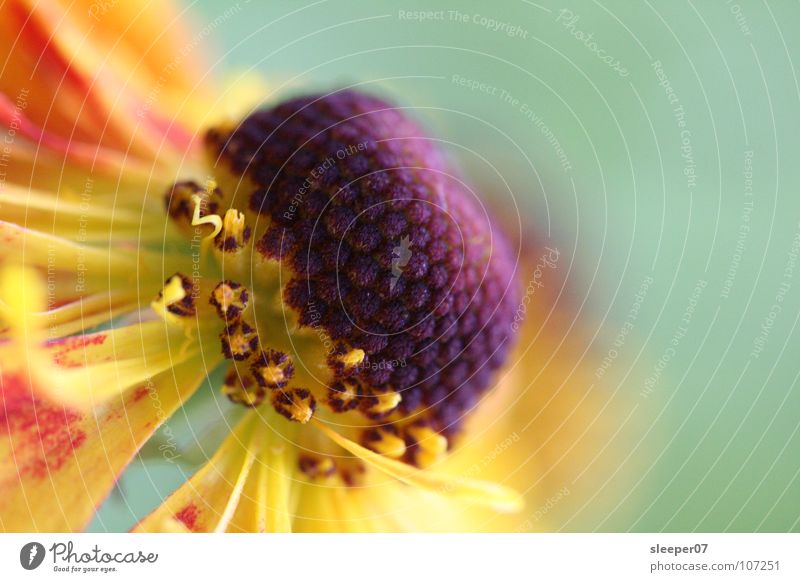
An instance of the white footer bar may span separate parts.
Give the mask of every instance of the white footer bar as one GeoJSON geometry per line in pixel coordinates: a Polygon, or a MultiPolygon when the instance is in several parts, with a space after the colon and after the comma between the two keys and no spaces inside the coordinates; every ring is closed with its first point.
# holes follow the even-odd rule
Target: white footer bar
{"type": "Polygon", "coordinates": [[[171,575],[181,582],[194,579],[232,581],[236,578],[261,581],[322,580],[328,582],[436,580],[489,580],[493,582],[553,580],[706,580],[799,581],[800,573],[800,534],[507,534],[483,535],[461,534],[238,535],[32,534],[0,534],[0,580],[110,580],[118,581],[167,580],[171,575]]]}

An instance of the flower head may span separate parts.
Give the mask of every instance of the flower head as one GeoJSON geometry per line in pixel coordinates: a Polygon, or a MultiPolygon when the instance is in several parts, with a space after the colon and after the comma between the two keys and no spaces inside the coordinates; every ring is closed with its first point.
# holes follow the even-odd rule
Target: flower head
{"type": "MultiPolygon", "coordinates": [[[[257,235],[249,274],[254,290],[254,319],[288,328],[293,364],[287,354],[259,356],[249,370],[263,387],[279,389],[298,382],[331,412],[363,417],[345,421],[363,427],[359,439],[365,446],[418,465],[431,462],[447,450],[448,437],[457,435],[465,417],[491,383],[494,371],[504,362],[512,344],[512,319],[519,300],[512,251],[477,199],[446,163],[439,148],[402,109],[363,93],[349,90],[294,99],[251,114],[230,129],[210,129],[205,137],[221,187],[215,190],[215,205],[241,201],[257,235]],[[276,286],[279,280],[281,303],[259,302],[259,297],[276,286]],[[285,368],[303,370],[296,380],[284,372],[285,368]]],[[[170,208],[175,207],[177,185],[170,190],[170,208]]]]}

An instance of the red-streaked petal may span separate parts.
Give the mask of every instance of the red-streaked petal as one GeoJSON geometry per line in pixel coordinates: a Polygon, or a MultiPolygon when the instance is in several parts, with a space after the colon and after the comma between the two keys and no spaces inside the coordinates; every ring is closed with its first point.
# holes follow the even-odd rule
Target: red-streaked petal
{"type": "Polygon", "coordinates": [[[259,448],[258,440],[254,438],[254,429],[263,435],[262,427],[256,425],[262,420],[253,414],[248,414],[228,436],[212,458],[191,478],[134,528],[138,532],[152,532],[175,531],[180,524],[190,532],[207,532],[226,531],[235,514],[254,467],[259,448]]]}
{"type": "Polygon", "coordinates": [[[36,396],[25,374],[18,372],[0,375],[0,529],[7,531],[74,531],[84,527],[97,507],[105,498],[121,473],[142,445],[173,412],[193,393],[205,375],[199,362],[190,360],[113,399],[92,413],[84,413],[46,402],[36,396]]]}

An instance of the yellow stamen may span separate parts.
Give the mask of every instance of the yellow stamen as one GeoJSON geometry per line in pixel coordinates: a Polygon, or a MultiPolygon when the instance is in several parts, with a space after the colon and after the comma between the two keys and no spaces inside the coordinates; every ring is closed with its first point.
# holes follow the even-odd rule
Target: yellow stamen
{"type": "Polygon", "coordinates": [[[402,462],[378,454],[346,438],[319,421],[315,421],[315,426],[340,446],[369,465],[405,483],[447,496],[490,507],[498,511],[507,512],[519,511],[525,505],[522,496],[512,489],[497,483],[448,475],[429,470],[422,470],[402,462]]]}
{"type": "Polygon", "coordinates": [[[399,392],[390,391],[370,397],[371,403],[369,407],[369,413],[382,414],[392,411],[399,405],[402,400],[402,396],[399,392]]]}
{"type": "Polygon", "coordinates": [[[236,321],[247,307],[249,299],[249,295],[247,289],[241,285],[232,281],[222,281],[216,286],[212,292],[210,302],[216,309],[218,316],[227,322],[232,323],[236,321]]]}
{"type": "Polygon", "coordinates": [[[257,330],[241,319],[221,332],[220,337],[222,344],[223,353],[226,358],[240,361],[247,360],[258,346],[258,337],[257,330]]]}
{"type": "Polygon", "coordinates": [[[446,437],[436,432],[431,428],[427,426],[412,426],[405,430],[408,435],[416,441],[419,448],[416,452],[414,459],[417,465],[424,468],[432,465],[443,457],[447,451],[448,446],[448,442],[446,437]]]}
{"type": "Polygon", "coordinates": [[[229,285],[221,284],[213,290],[214,297],[219,305],[222,312],[226,313],[229,307],[233,303],[234,297],[234,290],[229,285]]]}
{"type": "Polygon", "coordinates": [[[264,399],[266,394],[266,390],[257,384],[253,378],[246,372],[241,372],[232,365],[225,378],[222,391],[232,402],[243,405],[250,408],[258,406],[264,399]]]}
{"type": "Polygon", "coordinates": [[[277,366],[266,366],[259,371],[262,378],[267,385],[275,385],[277,386],[285,382],[286,378],[282,369],[277,366]]]}
{"type": "Polygon", "coordinates": [[[174,275],[167,283],[164,287],[159,297],[151,303],[151,308],[161,317],[169,323],[178,324],[182,322],[182,318],[168,310],[169,306],[182,301],[186,296],[186,291],[184,288],[182,276],[174,275]]]}
{"type": "Polygon", "coordinates": [[[276,390],[273,394],[273,405],[276,411],[288,419],[303,424],[307,423],[313,416],[316,404],[314,398],[308,390],[301,388],[289,390],[276,390]]]}
{"type": "Polygon", "coordinates": [[[327,403],[334,411],[343,412],[353,409],[358,406],[358,400],[360,393],[360,388],[357,382],[348,379],[335,383],[328,387],[327,398],[327,403]]]}
{"type": "Polygon", "coordinates": [[[245,216],[241,213],[234,209],[229,209],[225,214],[219,235],[216,239],[216,245],[219,250],[226,252],[239,252],[243,249],[249,238],[249,230],[246,225],[245,216]]]}
{"type": "Polygon", "coordinates": [[[199,195],[193,195],[192,200],[194,204],[194,212],[192,222],[192,226],[197,226],[209,224],[214,227],[213,233],[203,238],[204,242],[213,240],[220,232],[223,226],[223,220],[219,215],[211,214],[205,216],[201,216],[203,201],[199,195]]]}
{"type": "Polygon", "coordinates": [[[366,436],[366,443],[369,448],[382,455],[393,458],[400,458],[406,453],[406,445],[404,440],[396,434],[382,428],[378,428],[368,432],[366,436]]]}
{"type": "Polygon", "coordinates": [[[283,353],[272,350],[267,350],[262,352],[259,356],[255,357],[250,369],[259,384],[266,388],[272,389],[283,388],[294,375],[294,367],[289,356],[283,353]]]}
{"type": "Polygon", "coordinates": [[[361,349],[353,349],[341,356],[340,360],[345,367],[348,368],[354,367],[362,363],[366,355],[365,351],[361,349]]]}
{"type": "Polygon", "coordinates": [[[327,365],[333,370],[336,377],[350,377],[366,360],[366,354],[364,350],[357,348],[349,349],[343,344],[337,346],[329,355],[327,365]]]}

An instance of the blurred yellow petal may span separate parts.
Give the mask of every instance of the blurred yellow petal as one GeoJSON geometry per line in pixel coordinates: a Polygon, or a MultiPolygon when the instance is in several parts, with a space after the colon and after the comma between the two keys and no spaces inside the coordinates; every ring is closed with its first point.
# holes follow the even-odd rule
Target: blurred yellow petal
{"type": "MultiPolygon", "coordinates": [[[[79,296],[73,300],[53,305],[51,309],[32,314],[33,324],[42,329],[46,328],[48,337],[55,337],[59,338],[75,334],[112,320],[121,314],[133,311],[138,307],[135,292],[117,291],[112,291],[105,293],[97,293],[84,296],[79,296]]],[[[9,337],[11,327],[0,327],[0,338],[9,337]]]]}
{"type": "Polygon", "coordinates": [[[156,274],[180,266],[185,266],[185,260],[168,252],[158,252],[145,249],[125,246],[95,246],[81,243],[0,220],[0,237],[4,243],[0,250],[0,264],[23,264],[29,268],[36,268],[46,280],[46,291],[41,291],[44,304],[49,311],[62,304],[93,293],[108,293],[110,289],[138,289],[139,295],[149,299],[157,293],[162,284],[156,274]]]}
{"type": "MultiPolygon", "coordinates": [[[[467,429],[441,468],[457,475],[487,479],[499,479],[525,493],[526,511],[515,515],[497,515],[486,518],[481,528],[504,531],[547,531],[563,525],[580,531],[582,523],[597,523],[597,515],[610,508],[597,491],[613,476],[621,482],[629,482],[636,468],[632,462],[624,462],[614,442],[622,442],[637,432],[630,415],[631,404],[614,394],[617,387],[595,373],[601,358],[591,350],[592,334],[563,290],[565,271],[552,269],[544,283],[531,297],[520,325],[518,345],[493,393],[486,397],[467,420],[467,429]]],[[[534,273],[536,259],[549,251],[542,248],[529,248],[525,254],[530,258],[521,264],[521,273],[534,273]]]]}
{"type": "Polygon", "coordinates": [[[0,276],[0,315],[8,325],[8,340],[0,348],[0,364],[5,373],[15,373],[27,378],[36,391],[36,395],[81,410],[90,409],[142,382],[194,356],[198,348],[186,338],[183,331],[166,325],[160,320],[95,333],[44,342],[46,331],[40,313],[45,297],[43,283],[36,273],[30,269],[8,266],[0,276]]]}
{"type": "Polygon", "coordinates": [[[78,193],[63,188],[56,196],[51,192],[8,184],[0,191],[0,204],[3,220],[29,229],[84,243],[105,244],[125,238],[131,238],[139,241],[152,233],[152,237],[164,237],[163,223],[158,229],[157,221],[147,221],[139,211],[124,207],[122,202],[96,193],[78,193]]]}
{"type": "Polygon", "coordinates": [[[0,236],[3,242],[0,258],[6,261],[12,260],[23,261],[28,266],[34,266],[67,273],[88,273],[89,276],[100,277],[100,273],[107,277],[108,271],[125,272],[136,268],[137,262],[133,255],[114,254],[112,259],[112,252],[108,247],[102,248],[85,245],[27,228],[8,222],[0,221],[0,236]]]}

